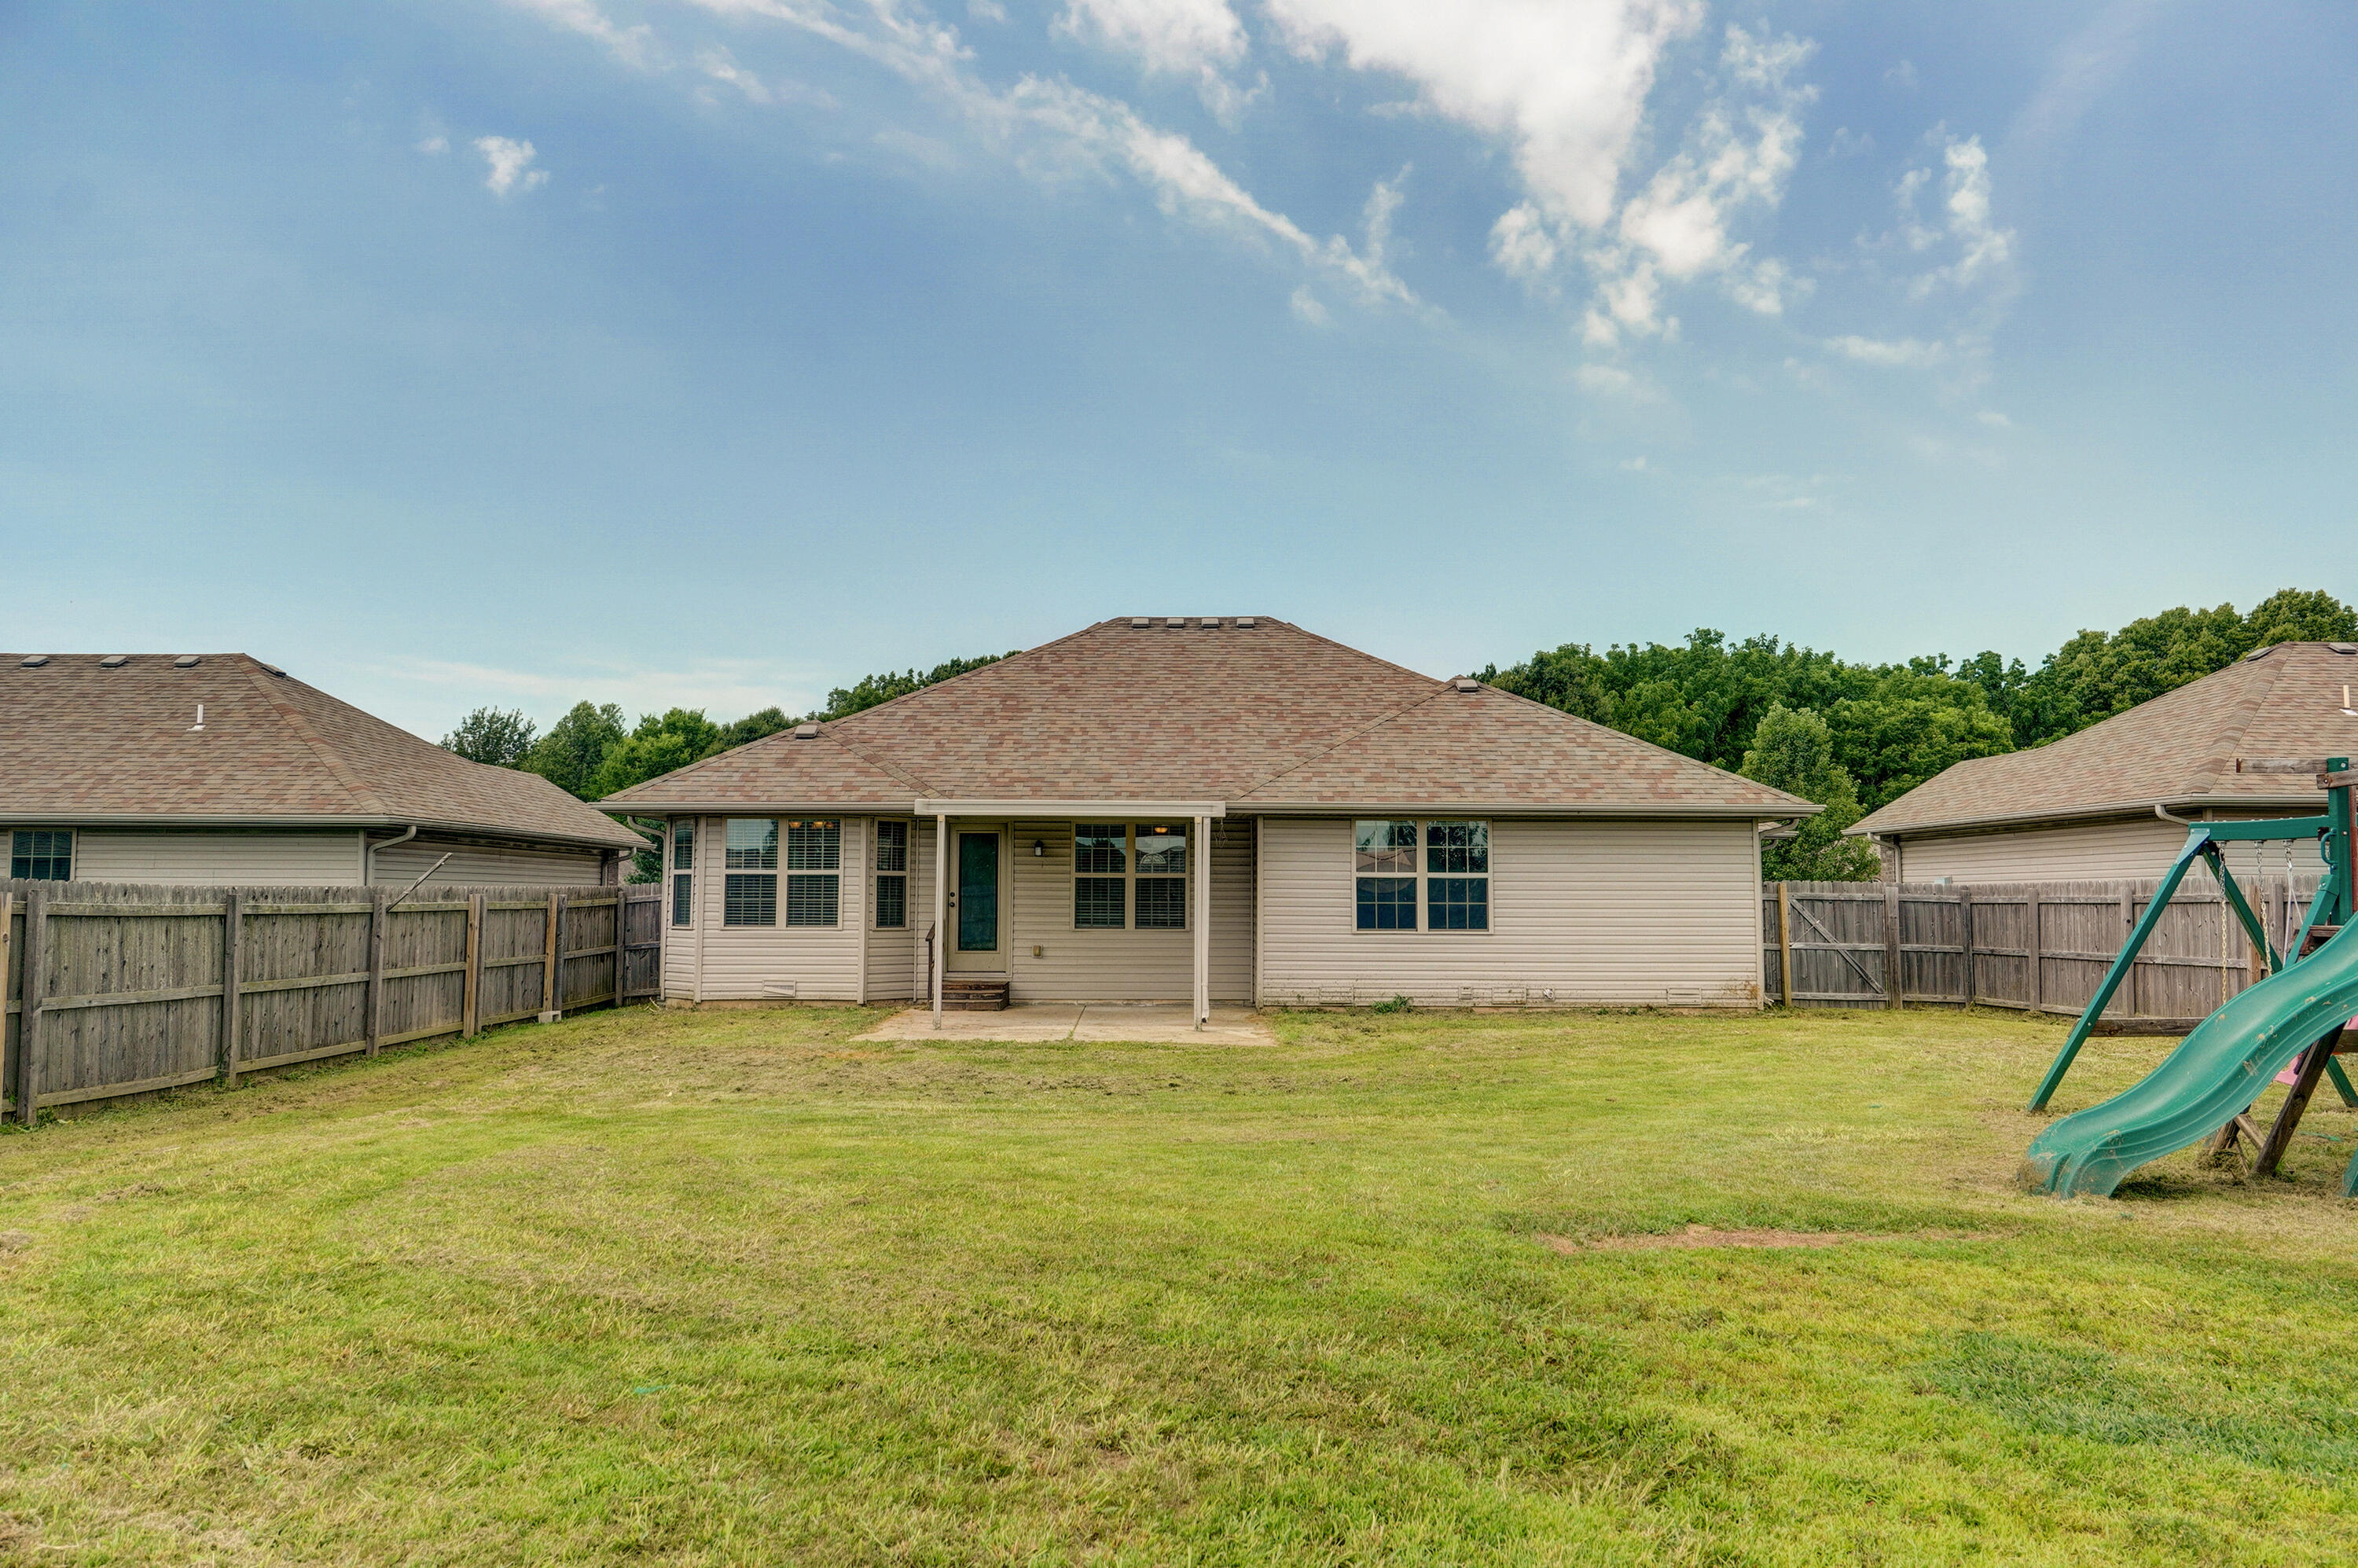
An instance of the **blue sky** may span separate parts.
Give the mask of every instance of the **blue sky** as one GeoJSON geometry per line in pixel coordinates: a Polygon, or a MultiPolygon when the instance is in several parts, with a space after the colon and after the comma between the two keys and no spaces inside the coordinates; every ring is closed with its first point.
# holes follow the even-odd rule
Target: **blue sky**
{"type": "Polygon", "coordinates": [[[427,735],[482,701],[552,718],[579,695],[626,707],[803,708],[862,672],[1037,643],[1111,613],[1273,613],[1441,676],[1551,645],[1768,631],[1864,658],[1994,648],[2032,659],[2077,628],[2299,584],[2358,598],[2352,523],[2358,12],[2346,5],[1703,5],[1694,0],[701,0],[177,7],[0,3],[0,527],[10,565],[6,643],[57,652],[243,648],[427,735]]]}

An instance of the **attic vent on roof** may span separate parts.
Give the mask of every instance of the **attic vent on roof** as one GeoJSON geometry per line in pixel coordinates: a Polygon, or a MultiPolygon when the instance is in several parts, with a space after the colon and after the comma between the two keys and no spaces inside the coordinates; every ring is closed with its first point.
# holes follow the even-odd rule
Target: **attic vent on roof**
{"type": "Polygon", "coordinates": [[[817,738],[820,733],[820,724],[814,722],[806,722],[795,727],[793,732],[794,738],[799,740],[808,740],[817,738]]]}
{"type": "Polygon", "coordinates": [[[173,661],[175,668],[189,668],[197,666],[200,661],[198,655],[181,655],[173,661]]]}
{"type": "Polygon", "coordinates": [[[123,667],[128,661],[128,655],[116,654],[106,657],[99,661],[99,667],[105,669],[115,669],[123,667]]]}
{"type": "Polygon", "coordinates": [[[1480,690],[1481,683],[1472,678],[1456,678],[1453,683],[1455,690],[1461,693],[1473,693],[1480,690]]]}
{"type": "Polygon", "coordinates": [[[1256,625],[1256,618],[1249,616],[1237,617],[1234,623],[1238,629],[1254,629],[1256,625]]]}
{"type": "Polygon", "coordinates": [[[20,662],[21,667],[29,668],[38,668],[46,665],[49,661],[49,655],[32,655],[23,658],[20,662]]]}
{"type": "Polygon", "coordinates": [[[1185,625],[1185,617],[1174,616],[1167,618],[1165,623],[1166,629],[1184,629],[1185,625]]]}
{"type": "Polygon", "coordinates": [[[2330,644],[2331,651],[2338,654],[2348,655],[2358,654],[2358,644],[2347,643],[2335,643],[2330,644]]]}
{"type": "Polygon", "coordinates": [[[1130,617],[1130,623],[1132,629],[1148,629],[1152,624],[1152,618],[1144,616],[1130,617]]]}
{"type": "Polygon", "coordinates": [[[1216,617],[1201,618],[1200,624],[1201,628],[1206,630],[1218,630],[1221,624],[1220,618],[1216,617]]]}
{"type": "Polygon", "coordinates": [[[2265,658],[2273,649],[2273,645],[2255,650],[2246,656],[2246,662],[2255,661],[2265,658]]]}
{"type": "Polygon", "coordinates": [[[286,673],[283,668],[265,663],[260,665],[260,667],[272,676],[276,677],[285,678],[286,673]]]}

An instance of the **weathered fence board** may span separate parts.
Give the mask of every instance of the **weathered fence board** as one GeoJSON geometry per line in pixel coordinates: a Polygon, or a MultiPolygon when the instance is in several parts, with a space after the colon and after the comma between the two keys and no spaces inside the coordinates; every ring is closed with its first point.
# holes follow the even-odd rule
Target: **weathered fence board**
{"type": "MultiPolygon", "coordinates": [[[[1880,1007],[1913,1005],[1995,1006],[2074,1016],[2083,1010],[2159,882],[2152,880],[1968,885],[1801,882],[1763,885],[1763,969],[1768,999],[1793,1006],[1880,1007]],[[1890,976],[1897,969],[1898,995],[1891,995],[1890,976]]],[[[2180,888],[2104,1016],[2107,1022],[2188,1022],[2209,1014],[2262,971],[2247,936],[2215,882],[2190,876],[2180,888]]],[[[2317,879],[2277,877],[2244,889],[2270,941],[2282,949],[2315,893],[2317,879]]]]}
{"type": "Polygon", "coordinates": [[[449,1034],[471,1034],[484,1026],[618,1000],[657,995],[664,930],[656,885],[570,889],[424,890],[395,904],[391,890],[173,887],[0,881],[0,994],[6,999],[0,1069],[13,1113],[28,1121],[38,1107],[132,1094],[449,1034]]]}

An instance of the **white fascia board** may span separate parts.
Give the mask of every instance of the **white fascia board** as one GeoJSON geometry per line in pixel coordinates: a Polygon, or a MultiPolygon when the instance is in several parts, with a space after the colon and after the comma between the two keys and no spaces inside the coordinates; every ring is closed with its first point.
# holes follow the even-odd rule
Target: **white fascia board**
{"type": "Polygon", "coordinates": [[[1065,799],[979,799],[919,797],[912,803],[914,815],[974,817],[1041,818],[1226,816],[1228,809],[1226,801],[1065,799]]]}

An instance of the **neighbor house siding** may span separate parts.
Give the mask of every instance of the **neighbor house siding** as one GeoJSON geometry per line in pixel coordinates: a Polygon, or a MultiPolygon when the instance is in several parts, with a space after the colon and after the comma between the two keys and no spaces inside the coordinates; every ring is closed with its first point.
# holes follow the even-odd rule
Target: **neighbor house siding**
{"type": "MultiPolygon", "coordinates": [[[[1945,879],[1962,883],[2160,878],[2186,842],[2187,827],[2149,816],[2139,819],[1936,838],[1908,838],[1899,844],[1899,880],[1921,883],[1945,879]]],[[[2314,842],[2292,843],[2291,869],[2295,875],[2319,875],[2323,866],[2314,842]]],[[[2224,846],[2230,870],[2239,880],[2253,862],[2254,849],[2248,843],[2224,846]]],[[[2281,875],[2286,844],[2270,844],[2261,853],[2268,875],[2281,875]]]]}
{"type": "Polygon", "coordinates": [[[1262,1001],[1267,1005],[1371,1002],[1400,994],[1431,1005],[1533,1004],[1758,1006],[1759,999],[1759,902],[1756,894],[1757,834],[1752,822],[1491,820],[1490,922],[1488,933],[1362,932],[1356,929],[1352,821],[1347,819],[1264,818],[1261,831],[1262,1001]]]}
{"type": "Polygon", "coordinates": [[[605,856],[598,850],[512,849],[438,842],[423,837],[374,851],[374,882],[400,888],[426,876],[425,886],[538,885],[543,886],[598,885],[603,879],[605,856]]]}
{"type": "Polygon", "coordinates": [[[869,853],[867,818],[843,817],[838,923],[834,928],[784,925],[786,867],[782,833],[777,926],[725,926],[725,817],[699,817],[696,849],[695,931],[668,931],[667,958],[676,952],[687,960],[684,966],[666,962],[666,997],[698,997],[703,1000],[857,1000],[860,989],[861,945],[866,935],[866,862],[869,853]]]}
{"type": "MultiPolygon", "coordinates": [[[[1086,1000],[1187,1000],[1193,996],[1193,930],[1077,929],[1073,923],[1073,824],[1019,820],[1011,828],[1010,996],[1013,1001],[1086,1000]],[[1045,853],[1032,854],[1036,841],[1045,853]]],[[[1249,818],[1214,820],[1211,850],[1213,920],[1208,974],[1215,1000],[1249,1001],[1251,993],[1253,850],[1249,818]]],[[[1191,880],[1190,921],[1195,912],[1191,880]]]]}
{"type": "Polygon", "coordinates": [[[77,880],[139,883],[254,885],[355,885],[361,881],[361,833],[350,829],[307,832],[127,831],[100,829],[76,832],[73,871],[77,880]]]}

